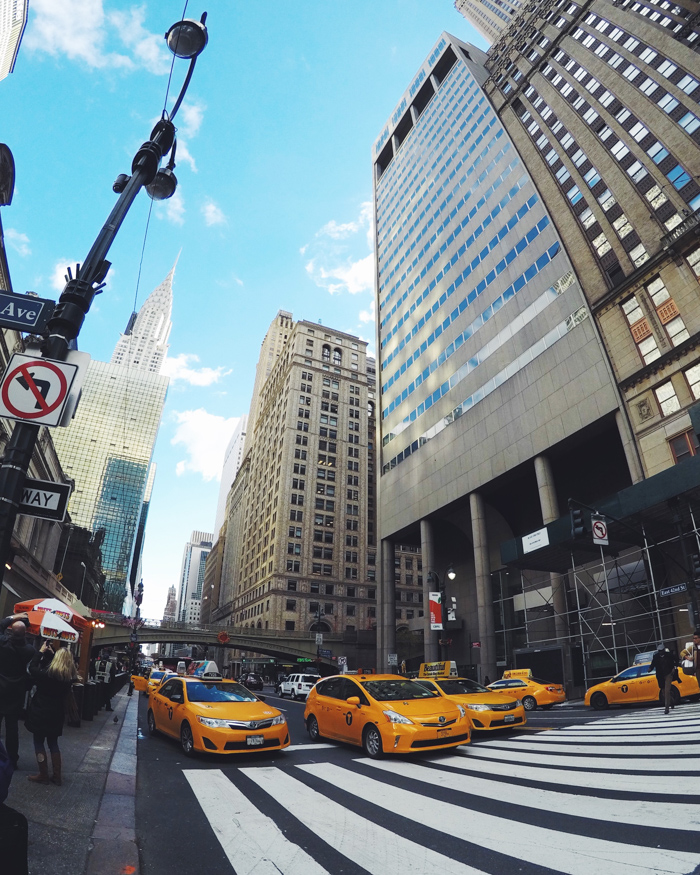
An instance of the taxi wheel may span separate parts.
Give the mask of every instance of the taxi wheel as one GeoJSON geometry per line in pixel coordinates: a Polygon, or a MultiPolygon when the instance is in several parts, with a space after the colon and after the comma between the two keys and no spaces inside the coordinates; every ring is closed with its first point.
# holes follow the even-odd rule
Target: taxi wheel
{"type": "Polygon", "coordinates": [[[522,700],[523,706],[526,711],[533,711],[537,709],[537,702],[535,698],[531,696],[525,696],[522,700]]]}
{"type": "Polygon", "coordinates": [[[381,736],[375,725],[369,725],[365,730],[363,737],[363,748],[366,754],[371,758],[378,759],[383,756],[383,750],[381,736]]]}
{"type": "Polygon", "coordinates": [[[194,741],[192,731],[190,726],[185,720],[181,726],[180,736],[182,752],[187,756],[191,758],[194,754],[194,741]]]}
{"type": "Polygon", "coordinates": [[[319,742],[322,738],[316,717],[314,715],[310,715],[307,721],[307,730],[310,738],[312,742],[319,742]]]}
{"type": "Polygon", "coordinates": [[[152,710],[148,709],[147,718],[148,731],[150,736],[154,736],[158,734],[155,718],[152,710]]]}
{"type": "Polygon", "coordinates": [[[600,692],[595,692],[591,697],[590,703],[592,707],[596,710],[603,710],[607,709],[608,705],[608,700],[604,693],[600,692]]]}

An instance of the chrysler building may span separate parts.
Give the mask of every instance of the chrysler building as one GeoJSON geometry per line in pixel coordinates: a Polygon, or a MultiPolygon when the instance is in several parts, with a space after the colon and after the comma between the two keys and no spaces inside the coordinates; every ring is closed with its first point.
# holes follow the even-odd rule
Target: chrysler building
{"type": "Polygon", "coordinates": [[[168,350],[168,339],[172,325],[171,321],[172,303],[172,282],[176,264],[173,267],[163,282],[155,288],[138,312],[132,314],[124,334],[120,336],[111,359],[111,363],[159,374],[168,350]]]}

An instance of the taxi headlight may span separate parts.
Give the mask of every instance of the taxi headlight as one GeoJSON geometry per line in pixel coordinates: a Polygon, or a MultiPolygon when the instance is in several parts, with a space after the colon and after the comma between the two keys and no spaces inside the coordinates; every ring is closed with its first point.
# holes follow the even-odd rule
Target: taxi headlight
{"type": "Polygon", "coordinates": [[[213,728],[226,728],[230,725],[228,720],[206,717],[198,716],[197,718],[199,722],[208,727],[213,728]]]}
{"type": "Polygon", "coordinates": [[[406,717],[392,710],[386,710],[382,712],[386,718],[392,723],[397,724],[405,724],[412,725],[413,721],[406,717]]]}
{"type": "Polygon", "coordinates": [[[481,712],[490,710],[490,706],[486,704],[471,704],[471,703],[466,705],[469,710],[481,712]]]}
{"type": "Polygon", "coordinates": [[[286,719],[284,715],[280,714],[279,715],[273,718],[271,726],[272,725],[278,725],[286,723],[286,719]]]}
{"type": "Polygon", "coordinates": [[[465,708],[461,705],[458,705],[458,709],[460,714],[461,719],[462,718],[466,717],[466,712],[465,708]]]}

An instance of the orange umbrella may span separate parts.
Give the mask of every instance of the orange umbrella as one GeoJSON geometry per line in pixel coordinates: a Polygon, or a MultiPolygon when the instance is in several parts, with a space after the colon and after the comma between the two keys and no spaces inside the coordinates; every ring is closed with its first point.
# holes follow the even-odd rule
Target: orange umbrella
{"type": "Polygon", "coordinates": [[[15,604],[14,609],[15,613],[47,613],[54,614],[79,631],[83,631],[90,626],[90,622],[59,600],[54,598],[46,598],[44,599],[33,599],[15,604]]]}
{"type": "Polygon", "coordinates": [[[79,639],[79,634],[77,630],[70,625],[57,614],[47,611],[28,611],[29,627],[29,632],[35,635],[39,635],[46,638],[67,643],[76,643],[79,639]]]}

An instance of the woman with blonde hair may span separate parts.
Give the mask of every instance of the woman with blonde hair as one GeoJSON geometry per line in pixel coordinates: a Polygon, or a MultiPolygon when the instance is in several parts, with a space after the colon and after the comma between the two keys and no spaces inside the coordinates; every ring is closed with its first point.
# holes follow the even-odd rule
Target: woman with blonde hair
{"type": "Polygon", "coordinates": [[[47,641],[33,658],[29,666],[29,672],[36,689],[28,707],[25,726],[34,735],[34,744],[39,773],[28,777],[30,781],[43,784],[53,783],[60,786],[62,781],[61,774],[61,755],[58,745],[58,738],[62,733],[65,714],[65,701],[73,682],[79,679],[72,655],[68,649],[47,641]],[[50,780],[44,743],[45,739],[51,754],[53,774],[50,780]]]}

